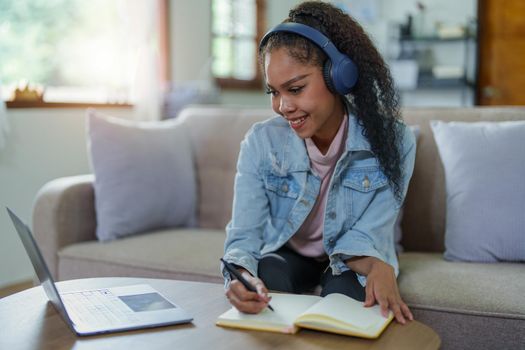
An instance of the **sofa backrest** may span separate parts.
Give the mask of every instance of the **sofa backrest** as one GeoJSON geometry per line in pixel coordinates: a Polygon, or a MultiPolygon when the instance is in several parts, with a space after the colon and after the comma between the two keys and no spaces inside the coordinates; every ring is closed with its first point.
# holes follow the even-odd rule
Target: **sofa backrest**
{"type": "MultiPolygon", "coordinates": [[[[258,107],[192,106],[182,111],[179,118],[183,119],[190,135],[197,177],[199,226],[203,228],[224,228],[231,216],[235,172],[240,143],[250,126],[256,122],[273,116],[271,109],[258,107]]],[[[408,125],[420,125],[420,131],[414,172],[407,195],[402,223],[403,233],[402,244],[407,251],[427,251],[442,252],[444,248],[445,206],[445,182],[443,169],[429,124],[429,120],[458,121],[471,122],[484,121],[525,120],[525,108],[499,108],[477,107],[475,108],[404,108],[403,116],[408,125]]]]}
{"type": "Polygon", "coordinates": [[[204,228],[224,228],[230,219],[232,207],[234,179],[236,171],[237,160],[240,148],[240,144],[249,128],[256,122],[267,119],[276,114],[269,108],[261,108],[212,106],[192,106],[185,109],[180,113],[179,118],[183,119],[189,133],[194,157],[194,162],[197,178],[198,199],[197,207],[198,226],[204,228]]]}

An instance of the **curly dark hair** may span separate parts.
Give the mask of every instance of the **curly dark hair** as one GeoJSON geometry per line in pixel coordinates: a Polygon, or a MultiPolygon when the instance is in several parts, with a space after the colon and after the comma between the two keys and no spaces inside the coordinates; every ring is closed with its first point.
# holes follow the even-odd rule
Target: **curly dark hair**
{"type": "MultiPolygon", "coordinates": [[[[350,16],[338,8],[330,4],[317,1],[306,1],[291,9],[288,18],[283,21],[301,23],[317,29],[330,39],[339,50],[349,56],[358,67],[359,77],[356,84],[347,96],[352,112],[363,127],[363,133],[370,143],[372,151],[378,160],[382,170],[387,178],[397,201],[402,201],[402,175],[400,155],[400,141],[401,137],[399,129],[396,125],[396,121],[401,119],[398,96],[394,88],[393,81],[389,70],[383,59],[362,27],[350,16]]],[[[264,57],[266,53],[278,48],[285,48],[289,54],[301,63],[315,65],[321,69],[328,57],[319,47],[312,42],[294,33],[282,32],[276,32],[270,36],[259,49],[259,60],[264,72],[264,57]]]]}

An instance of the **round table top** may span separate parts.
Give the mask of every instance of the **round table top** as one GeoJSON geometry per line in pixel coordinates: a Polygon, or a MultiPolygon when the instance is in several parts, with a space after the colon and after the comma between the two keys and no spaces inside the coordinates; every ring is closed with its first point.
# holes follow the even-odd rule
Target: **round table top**
{"type": "Polygon", "coordinates": [[[417,321],[413,321],[404,326],[393,321],[377,340],[369,340],[315,331],[303,330],[293,335],[256,331],[237,330],[215,326],[216,318],[231,307],[224,295],[223,285],[210,283],[138,278],[93,278],[58,282],[57,287],[61,292],[139,284],[148,284],[194,316],[193,323],[158,328],[84,337],[78,337],[69,328],[48,300],[42,287],[34,287],[7,297],[0,299],[0,349],[113,349],[123,349],[128,350],[132,348],[157,349],[277,349],[338,349],[342,347],[356,349],[403,349],[434,350],[440,347],[440,338],[431,328],[417,321]]]}

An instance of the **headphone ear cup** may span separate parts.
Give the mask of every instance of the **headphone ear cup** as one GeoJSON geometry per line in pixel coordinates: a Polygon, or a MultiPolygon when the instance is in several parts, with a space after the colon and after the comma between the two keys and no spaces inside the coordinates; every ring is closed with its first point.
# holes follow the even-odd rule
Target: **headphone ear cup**
{"type": "Polygon", "coordinates": [[[332,64],[330,59],[327,59],[323,65],[323,77],[326,85],[330,92],[335,93],[336,93],[336,90],[334,84],[332,80],[332,64]]]}

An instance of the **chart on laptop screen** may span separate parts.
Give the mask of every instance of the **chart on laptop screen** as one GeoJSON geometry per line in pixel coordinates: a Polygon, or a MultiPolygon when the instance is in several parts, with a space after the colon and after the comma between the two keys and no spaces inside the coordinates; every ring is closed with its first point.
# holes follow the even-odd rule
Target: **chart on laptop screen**
{"type": "Polygon", "coordinates": [[[147,293],[145,294],[131,295],[123,296],[119,296],[119,299],[123,301],[129,308],[136,312],[151,311],[169,309],[175,308],[176,306],[172,304],[167,300],[157,293],[147,293]]]}

